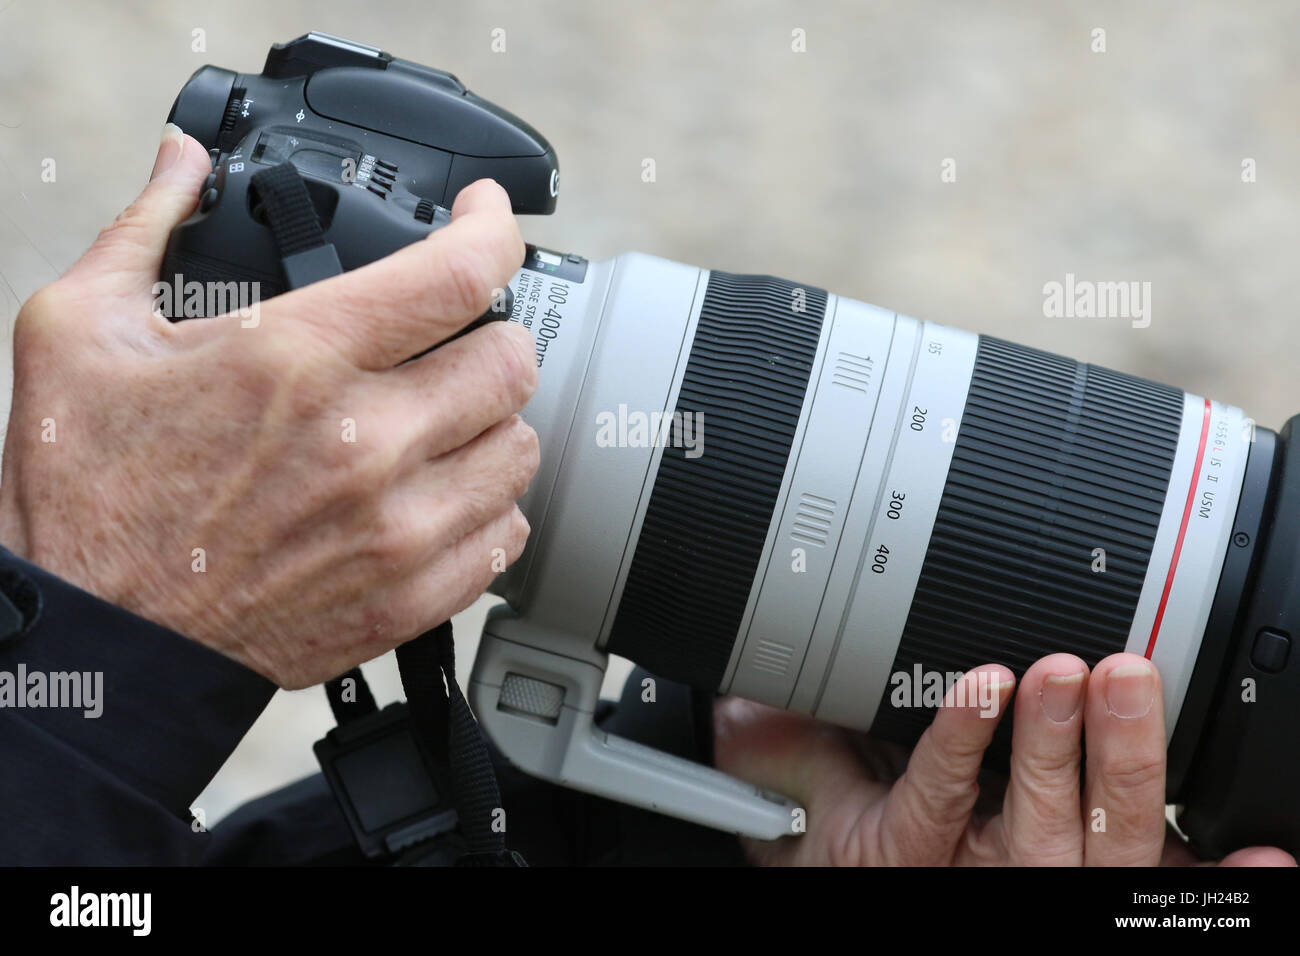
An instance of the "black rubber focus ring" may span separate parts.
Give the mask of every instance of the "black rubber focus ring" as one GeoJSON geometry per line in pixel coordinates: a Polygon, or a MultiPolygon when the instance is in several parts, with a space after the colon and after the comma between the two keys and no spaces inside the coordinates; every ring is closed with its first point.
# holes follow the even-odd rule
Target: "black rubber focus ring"
{"type": "Polygon", "coordinates": [[[826,292],[768,276],[731,274],[711,272],[675,411],[703,424],[702,454],[688,458],[686,447],[665,447],[606,650],[633,660],[658,676],[714,691],[721,683],[751,590],[800,417],[826,310],[826,292]]]}
{"type": "MultiPolygon", "coordinates": [[[[1184,397],[1180,390],[982,335],[947,481],[892,672],[914,675],[917,665],[925,672],[957,673],[988,662],[1008,665],[1019,677],[1037,659],[1054,652],[1072,652],[1091,664],[1125,648],[1164,505],[1182,421],[1184,397]],[[1093,568],[1104,551],[1104,573],[1093,568]]],[[[892,706],[888,690],[870,732],[908,745],[918,739],[934,714],[930,708],[892,706]]],[[[1004,718],[998,732],[1004,745],[1011,721],[1004,718]]]]}

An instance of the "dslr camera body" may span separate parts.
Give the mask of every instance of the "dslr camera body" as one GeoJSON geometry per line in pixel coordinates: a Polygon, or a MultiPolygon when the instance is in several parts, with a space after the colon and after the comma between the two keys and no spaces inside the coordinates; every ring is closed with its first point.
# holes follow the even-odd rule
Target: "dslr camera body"
{"type": "MultiPolygon", "coordinates": [[[[1294,419],[1279,433],[1258,427],[1238,409],[1157,383],[903,315],[778,278],[713,272],[633,252],[600,262],[532,247],[493,317],[519,322],[534,333],[541,385],[524,414],[541,438],[541,468],[521,504],[534,530],[526,552],[492,588],[506,600],[487,619],[469,689],[476,717],[500,750],[524,771],[572,787],[744,835],[770,840],[797,831],[801,814],[789,799],[602,731],[593,720],[610,654],[627,657],[666,679],[751,698],[911,745],[932,719],[934,702],[899,700],[899,680],[952,676],[992,660],[1021,673],[1044,654],[1070,650],[1092,663],[1121,649],[1146,654],[1162,672],[1169,743],[1168,798],[1197,849],[1210,855],[1257,843],[1300,851],[1300,656],[1290,647],[1300,619],[1300,448],[1294,419]]],[[[272,48],[259,76],[203,66],[178,94],[170,118],[211,150],[214,166],[195,214],[170,237],[162,280],[259,283],[262,298],[378,259],[444,225],[455,193],[481,176],[499,181],[519,213],[552,213],[559,185],[556,152],[532,126],[469,92],[453,75],[315,32],[272,48]]]]}

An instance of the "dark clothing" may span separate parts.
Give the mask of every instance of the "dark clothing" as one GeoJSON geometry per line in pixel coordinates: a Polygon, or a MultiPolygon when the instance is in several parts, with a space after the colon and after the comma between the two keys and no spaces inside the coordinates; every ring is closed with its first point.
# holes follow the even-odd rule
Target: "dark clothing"
{"type": "MultiPolygon", "coordinates": [[[[313,776],[242,807],[207,834],[192,825],[188,808],[262,712],[275,690],[273,683],[213,651],[89,594],[0,548],[0,622],[0,682],[0,865],[245,864],[260,865],[364,862],[321,775],[313,776]],[[15,706],[37,702],[17,678],[47,684],[45,704],[56,673],[103,676],[99,699],[74,706],[15,706]]],[[[507,844],[533,864],[732,863],[741,861],[734,837],[540,782],[508,767],[494,751],[508,823],[507,844]]],[[[639,676],[633,676],[630,696],[618,707],[605,703],[601,724],[612,732],[695,759],[710,759],[709,701],[660,679],[654,708],[635,706],[639,676]]]]}
{"type": "Polygon", "coordinates": [[[88,718],[85,707],[0,707],[0,864],[79,864],[192,863],[201,861],[207,841],[192,828],[188,807],[225,761],[273,695],[275,686],[256,673],[171,631],[105,602],[0,548],[0,589],[22,615],[22,623],[0,638],[0,672],[50,675],[55,672],[102,675],[101,715],[88,718]]]}

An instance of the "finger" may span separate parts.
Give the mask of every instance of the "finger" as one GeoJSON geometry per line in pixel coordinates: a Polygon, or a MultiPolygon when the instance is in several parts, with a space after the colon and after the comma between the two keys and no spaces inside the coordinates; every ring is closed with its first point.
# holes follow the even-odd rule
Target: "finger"
{"type": "Polygon", "coordinates": [[[350,601],[342,603],[337,629],[354,637],[348,643],[324,651],[330,659],[305,660],[300,673],[292,673],[276,678],[284,689],[298,689],[319,681],[319,671],[339,673],[382,654],[440,624],[462,610],[482,595],[503,564],[508,567],[522,553],[529,530],[527,521],[517,507],[512,506],[447,549],[434,564],[390,575],[390,581],[378,592],[372,589],[359,591],[350,601]],[[497,548],[505,555],[498,560],[497,548]]]}
{"type": "Polygon", "coordinates": [[[1080,767],[1082,752],[1083,707],[1089,670],[1082,660],[1070,654],[1054,654],[1035,663],[1022,677],[1016,698],[1010,776],[1003,807],[1002,831],[1008,862],[1019,865],[1080,865],[1083,860],[1083,835],[1080,823],[1080,767]]]}
{"type": "Polygon", "coordinates": [[[439,559],[422,573],[415,575],[398,596],[398,602],[406,606],[413,624],[409,637],[436,626],[467,607],[484,594],[496,576],[515,562],[523,552],[530,530],[527,520],[519,509],[513,505],[445,550],[439,559]]]}
{"type": "Polygon", "coordinates": [[[1279,848],[1265,847],[1251,847],[1236,851],[1223,858],[1218,865],[1224,867],[1297,867],[1297,861],[1291,854],[1279,848]]]}
{"type": "Polygon", "coordinates": [[[360,368],[388,369],[444,340],[482,314],[523,263],[524,247],[506,192],[493,182],[483,180],[466,187],[457,198],[450,224],[384,258],[347,273],[291,291],[279,300],[292,320],[304,323],[332,342],[360,368]]]}
{"type": "Polygon", "coordinates": [[[517,415],[491,428],[473,440],[445,456],[424,465],[395,487],[396,507],[417,522],[430,520],[428,516],[436,516],[436,528],[424,537],[430,553],[439,553],[450,544],[512,506],[527,489],[538,463],[537,434],[517,415]]]}
{"type": "Polygon", "coordinates": [[[865,815],[886,789],[871,779],[849,732],[806,716],[735,697],[721,697],[714,704],[714,764],[719,770],[763,789],[788,796],[805,811],[806,833],[795,839],[743,840],[746,852],[754,862],[765,865],[861,865],[869,861],[867,841],[875,829],[865,815]]]}
{"type": "Polygon", "coordinates": [[[1165,839],[1165,771],[1166,747],[1160,679],[1152,662],[1133,654],[1114,654],[1094,667],[1085,702],[1086,774],[1084,809],[1086,865],[1155,865],[1160,861],[1165,839]]]}
{"type": "MultiPolygon", "coordinates": [[[[498,210],[504,202],[505,207],[510,207],[510,199],[504,188],[491,179],[480,179],[463,188],[454,199],[450,212],[453,222],[465,215],[484,210],[498,210]]],[[[520,259],[524,258],[521,251],[520,259]]]]}
{"type": "Polygon", "coordinates": [[[1181,835],[1170,826],[1167,830],[1164,849],[1160,862],[1161,867],[1217,866],[1232,867],[1250,866],[1267,867],[1296,867],[1296,858],[1282,849],[1270,847],[1247,847],[1229,854],[1218,861],[1200,859],[1181,835]]]}
{"type": "Polygon", "coordinates": [[[538,379],[533,340],[528,331],[512,322],[493,322],[414,361],[374,377],[367,384],[369,401],[382,406],[381,416],[392,423],[389,433],[411,457],[411,463],[423,462],[465,444],[486,429],[522,410],[537,388],[538,379]]]}
{"type": "Polygon", "coordinates": [[[984,756],[1016,681],[1010,670],[999,665],[986,665],[967,673],[950,688],[934,719],[913,752],[904,775],[895,783],[883,810],[879,835],[879,858],[887,862],[909,865],[940,865],[952,861],[978,796],[977,779],[984,756]]]}
{"type": "Polygon", "coordinates": [[[112,291],[126,295],[147,293],[158,280],[164,250],[172,229],[191,214],[198,201],[199,186],[211,170],[211,160],[199,141],[183,134],[179,127],[169,123],[164,128],[150,181],[134,202],[107,227],[70,271],[69,275],[91,272],[112,291]]]}

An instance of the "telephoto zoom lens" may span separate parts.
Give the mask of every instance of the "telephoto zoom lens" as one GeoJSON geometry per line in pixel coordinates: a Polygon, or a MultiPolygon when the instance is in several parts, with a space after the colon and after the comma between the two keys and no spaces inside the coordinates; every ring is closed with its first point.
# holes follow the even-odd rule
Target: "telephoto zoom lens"
{"type": "MultiPolygon", "coordinates": [[[[1020,674],[1040,657],[1064,650],[1094,663],[1120,650],[1146,655],[1161,672],[1170,756],[1170,800],[1202,792],[1208,819],[1219,822],[1242,795],[1223,785],[1224,762],[1244,778],[1269,771],[1238,762],[1243,729],[1231,730],[1246,679],[1296,682],[1283,646],[1273,648],[1272,673],[1251,661],[1255,635],[1242,632],[1279,501],[1284,443],[1235,408],[1182,390],[1006,341],[914,319],[780,278],[710,272],[634,253],[598,263],[533,249],[513,284],[514,315],[535,334],[541,385],[525,416],[541,435],[542,468],[522,505],[534,529],[527,553],[497,584],[512,608],[579,656],[619,654],[660,677],[785,708],[908,745],[932,719],[939,689],[976,665],[1001,662],[1020,674]]],[[[1261,796],[1229,826],[1203,822],[1200,845],[1207,848],[1294,826],[1294,809],[1261,796]]],[[[1295,725],[1265,751],[1295,766],[1295,725]]],[[[1006,754],[1009,714],[994,750],[1006,754]]]]}

